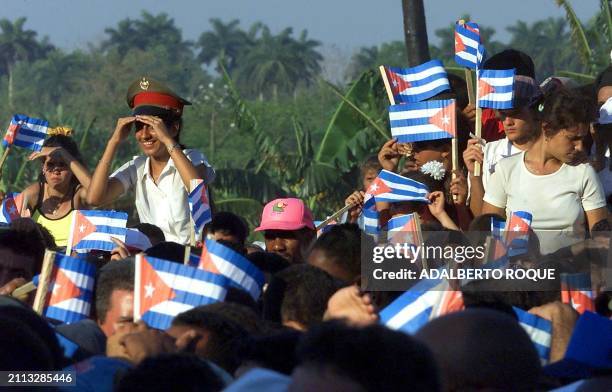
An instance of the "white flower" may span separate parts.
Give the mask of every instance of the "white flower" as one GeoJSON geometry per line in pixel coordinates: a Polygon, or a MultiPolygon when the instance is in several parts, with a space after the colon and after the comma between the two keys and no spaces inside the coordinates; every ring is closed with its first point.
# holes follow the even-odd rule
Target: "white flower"
{"type": "Polygon", "coordinates": [[[235,127],[235,123],[233,121],[231,124],[230,122],[230,127],[233,128],[235,127]]]}
{"type": "Polygon", "coordinates": [[[422,173],[427,174],[434,178],[436,180],[440,180],[444,178],[446,171],[442,162],[437,161],[433,160],[435,161],[430,161],[424,164],[420,169],[422,173]]]}
{"type": "Polygon", "coordinates": [[[211,98],[207,95],[205,95],[204,98],[205,101],[207,101],[211,98]]]}
{"type": "Polygon", "coordinates": [[[208,86],[211,90],[214,86],[213,83],[209,83],[208,86]]]}

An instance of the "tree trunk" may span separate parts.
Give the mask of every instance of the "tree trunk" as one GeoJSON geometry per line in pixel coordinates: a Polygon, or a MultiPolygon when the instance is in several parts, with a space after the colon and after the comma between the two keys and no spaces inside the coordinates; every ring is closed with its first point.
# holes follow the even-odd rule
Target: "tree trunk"
{"type": "Polygon", "coordinates": [[[210,124],[210,147],[208,159],[209,161],[213,161],[213,159],[215,152],[215,123],[216,113],[214,109],[213,110],[211,115],[210,124]]]}
{"type": "Polygon", "coordinates": [[[430,60],[426,23],[423,0],[402,0],[402,4],[404,27],[404,32],[408,63],[411,67],[421,64],[430,60]]]}
{"type": "Polygon", "coordinates": [[[12,65],[9,63],[7,63],[8,83],[8,105],[10,110],[12,111],[14,106],[13,105],[13,78],[12,65]]]}
{"type": "Polygon", "coordinates": [[[272,93],[274,102],[277,102],[278,100],[278,85],[275,83],[273,83],[272,88],[272,93]]]}

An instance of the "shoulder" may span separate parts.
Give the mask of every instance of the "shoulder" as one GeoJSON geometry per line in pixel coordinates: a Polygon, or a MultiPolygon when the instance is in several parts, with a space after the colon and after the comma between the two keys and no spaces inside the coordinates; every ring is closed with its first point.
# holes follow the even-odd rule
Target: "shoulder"
{"type": "Polygon", "coordinates": [[[210,166],[209,162],[208,162],[206,157],[203,153],[198,150],[194,149],[187,149],[183,150],[183,152],[188,159],[195,165],[193,166],[198,166],[203,164],[206,166],[210,166]]]}
{"type": "Polygon", "coordinates": [[[520,167],[520,165],[523,161],[524,157],[524,152],[517,154],[508,157],[504,157],[500,159],[497,165],[499,169],[503,170],[507,172],[520,167]]]}

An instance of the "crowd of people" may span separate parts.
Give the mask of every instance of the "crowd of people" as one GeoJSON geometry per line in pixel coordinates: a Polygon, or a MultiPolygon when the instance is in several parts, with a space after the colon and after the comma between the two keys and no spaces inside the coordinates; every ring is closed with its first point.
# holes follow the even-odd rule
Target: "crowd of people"
{"type": "MultiPolygon", "coordinates": [[[[70,135],[51,135],[30,159],[43,162],[39,180],[22,191],[24,201],[22,215],[0,230],[0,370],[46,371],[61,370],[73,372],[78,390],[229,391],[324,391],[585,390],[610,390],[612,383],[612,295],[605,274],[610,225],[608,210],[612,203],[612,66],[605,68],[591,85],[582,86],[572,79],[552,76],[537,84],[534,63],[527,54],[509,49],[487,59],[484,69],[516,69],[512,110],[483,109],[481,117],[469,101],[466,81],[449,74],[451,89],[431,98],[457,100],[457,139],[460,157],[454,157],[450,138],[404,144],[390,138],[375,156],[363,161],[356,191],[346,198],[347,211],[340,221],[317,232],[311,211],[303,200],[286,195],[265,204],[259,226],[252,230],[263,234],[264,242],[249,243],[250,229],[242,216],[215,210],[202,235],[237,252],[264,273],[265,283],[258,299],[232,286],[223,301],[191,308],[177,315],[165,332],[134,321],[135,255],[141,253],[183,265],[192,227],[188,194],[199,180],[214,190],[215,170],[203,154],[180,144],[183,107],[191,104],[161,83],[143,76],[128,87],[127,102],[132,115],[120,119],[91,175],[70,135]],[[422,231],[436,234],[427,241],[441,245],[483,242],[482,236],[470,236],[469,232],[491,232],[491,218],[504,221],[511,211],[528,211],[532,216],[528,251],[510,259],[510,268],[551,268],[566,273],[588,270],[592,275],[593,311],[585,313],[563,300],[558,280],[538,288],[531,281],[512,289],[491,289],[485,280],[461,285],[463,309],[433,318],[412,335],[382,324],[379,312],[400,297],[402,291],[369,291],[363,268],[365,242],[371,245],[377,240],[365,233],[364,211],[376,210],[378,227],[384,231],[390,219],[408,214],[418,215],[422,231]],[[12,295],[41,272],[46,249],[62,250],[70,239],[71,211],[103,207],[130,191],[141,223],[128,229],[128,236],[111,252],[91,252],[83,257],[97,268],[91,317],[65,325],[42,317],[32,309],[33,293],[12,295]],[[379,201],[368,203],[376,178],[383,169],[419,183],[429,189],[425,200],[379,201]],[[544,365],[532,340],[517,319],[516,307],[551,322],[550,356],[544,365]],[[114,157],[133,131],[142,154],[110,173],[114,157]],[[60,339],[68,339],[77,347],[68,354],[60,339]],[[482,119],[482,137],[475,137],[476,118],[482,119]],[[603,328],[583,332],[595,323],[603,328]]],[[[446,268],[454,261],[441,258],[413,268],[446,268]]]]}

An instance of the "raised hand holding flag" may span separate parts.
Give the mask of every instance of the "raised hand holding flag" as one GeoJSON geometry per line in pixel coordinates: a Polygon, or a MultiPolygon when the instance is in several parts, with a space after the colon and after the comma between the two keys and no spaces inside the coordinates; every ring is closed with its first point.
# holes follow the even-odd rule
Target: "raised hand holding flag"
{"type": "Polygon", "coordinates": [[[440,60],[432,60],[418,66],[410,68],[401,68],[385,66],[380,66],[381,75],[385,83],[391,104],[423,101],[436,95],[444,91],[450,90],[450,85],[448,81],[447,74],[440,60]]]}

